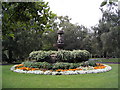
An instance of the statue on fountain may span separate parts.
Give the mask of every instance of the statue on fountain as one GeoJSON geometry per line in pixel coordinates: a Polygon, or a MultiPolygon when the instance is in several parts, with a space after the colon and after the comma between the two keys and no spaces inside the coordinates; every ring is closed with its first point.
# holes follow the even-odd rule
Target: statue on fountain
{"type": "Polygon", "coordinates": [[[57,44],[58,50],[59,50],[63,49],[64,45],[64,36],[63,38],[64,31],[62,30],[58,30],[57,35],[58,33],[58,37],[57,44]]]}

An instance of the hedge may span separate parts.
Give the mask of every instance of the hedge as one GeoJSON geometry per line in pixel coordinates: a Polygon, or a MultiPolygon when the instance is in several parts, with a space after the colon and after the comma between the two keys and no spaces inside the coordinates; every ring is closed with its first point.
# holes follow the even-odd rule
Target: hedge
{"type": "Polygon", "coordinates": [[[21,63],[25,66],[24,67],[34,68],[45,69],[51,70],[49,69],[53,70],[62,69],[74,69],[80,66],[82,64],[78,63],[68,63],[62,62],[58,62],[51,64],[47,62],[32,62],[28,61],[26,62],[21,63]]]}
{"type": "MultiPolygon", "coordinates": [[[[97,66],[96,62],[94,61],[88,61],[80,63],[74,63],[60,62],[53,63],[43,62],[37,62],[28,61],[21,63],[25,66],[23,67],[33,68],[46,69],[51,70],[64,69],[73,69],[77,68],[81,66],[84,67],[93,66],[93,67],[97,66]]],[[[21,66],[20,65],[20,67],[21,67],[21,66]]]]}
{"type": "Polygon", "coordinates": [[[86,50],[75,50],[71,51],[65,50],[61,50],[59,51],[34,51],[29,54],[29,58],[32,60],[40,61],[41,62],[46,61],[47,62],[51,62],[52,58],[51,60],[51,56],[53,53],[56,57],[56,61],[63,62],[72,62],[70,63],[78,62],[87,61],[89,59],[90,53],[86,50]]]}

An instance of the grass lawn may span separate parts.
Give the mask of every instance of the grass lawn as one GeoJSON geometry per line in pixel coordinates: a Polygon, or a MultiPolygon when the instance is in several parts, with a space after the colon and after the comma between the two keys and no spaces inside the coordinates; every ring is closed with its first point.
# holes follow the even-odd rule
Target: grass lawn
{"type": "Polygon", "coordinates": [[[95,60],[95,62],[120,62],[120,58],[111,58],[107,59],[95,60]]]}
{"type": "Polygon", "coordinates": [[[118,88],[118,64],[108,64],[114,68],[110,71],[105,73],[91,74],[72,75],[54,75],[56,76],[50,75],[42,75],[28,74],[16,73],[9,70],[12,65],[3,65],[2,68],[3,69],[2,76],[3,74],[2,81],[2,87],[5,88],[118,88]]]}

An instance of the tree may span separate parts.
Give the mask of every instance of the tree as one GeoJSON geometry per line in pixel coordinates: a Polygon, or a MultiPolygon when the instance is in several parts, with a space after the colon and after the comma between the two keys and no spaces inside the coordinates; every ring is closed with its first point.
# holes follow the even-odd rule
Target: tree
{"type": "Polygon", "coordinates": [[[50,7],[47,5],[49,4],[42,1],[40,2],[3,2],[2,5],[3,13],[2,11],[3,17],[2,16],[3,23],[2,21],[2,26],[3,42],[2,40],[3,46],[3,51],[7,50],[8,51],[8,55],[9,61],[10,63],[13,59],[13,55],[16,58],[23,58],[27,57],[29,53],[33,50],[37,50],[41,48],[41,37],[43,32],[49,31],[53,30],[51,28],[52,26],[51,19],[57,16],[50,11],[50,7]]]}
{"type": "Polygon", "coordinates": [[[96,50],[96,53],[99,55],[104,55],[106,57],[119,57],[118,53],[119,53],[120,50],[118,42],[119,44],[120,42],[120,40],[118,39],[120,32],[119,33],[119,28],[120,28],[118,24],[119,23],[118,19],[119,20],[118,14],[119,12],[116,8],[117,4],[112,2],[112,4],[108,4],[107,7],[108,8],[104,10],[102,6],[101,10],[103,14],[102,18],[99,22],[98,26],[97,26],[93,28],[94,32],[94,37],[97,41],[96,43],[98,44],[97,48],[99,49],[96,49],[100,52],[98,54],[96,50]]]}
{"type": "Polygon", "coordinates": [[[58,43],[56,42],[57,40],[57,34],[58,28],[62,28],[63,31],[64,29],[64,49],[66,50],[81,49],[86,49],[85,45],[83,45],[83,41],[84,43],[83,39],[87,37],[88,31],[89,30],[85,27],[81,25],[80,27],[79,25],[70,23],[70,18],[68,16],[62,17],[64,16],[59,16],[54,19],[58,21],[54,24],[53,28],[54,32],[50,32],[44,33],[43,38],[42,36],[42,41],[44,44],[43,43],[43,48],[46,50],[52,50],[50,49],[54,50],[58,50],[57,49],[56,47],[53,47],[53,43],[54,44],[58,43]]]}

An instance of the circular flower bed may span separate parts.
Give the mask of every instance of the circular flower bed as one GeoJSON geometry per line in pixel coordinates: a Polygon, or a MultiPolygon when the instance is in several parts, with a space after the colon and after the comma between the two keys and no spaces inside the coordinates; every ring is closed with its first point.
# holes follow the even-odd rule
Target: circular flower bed
{"type": "Polygon", "coordinates": [[[53,69],[50,70],[37,68],[29,67],[25,67],[24,64],[21,64],[12,66],[10,70],[14,71],[12,72],[25,73],[29,73],[38,74],[53,75],[66,75],[81,74],[95,73],[99,73],[106,72],[112,70],[112,67],[108,65],[104,64],[96,63],[97,66],[92,67],[94,66],[89,66],[83,67],[85,66],[80,66],[74,69],[57,69],[53,70],[53,69]]]}

